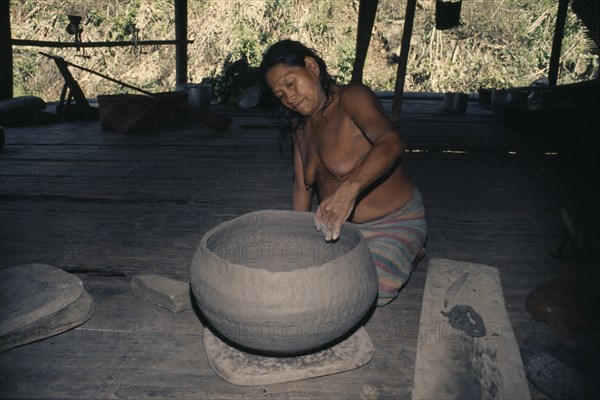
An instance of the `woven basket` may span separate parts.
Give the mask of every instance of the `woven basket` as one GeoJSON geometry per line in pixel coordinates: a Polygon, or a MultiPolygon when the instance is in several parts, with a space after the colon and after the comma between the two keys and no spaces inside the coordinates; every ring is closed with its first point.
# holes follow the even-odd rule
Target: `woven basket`
{"type": "Polygon", "coordinates": [[[126,94],[119,94],[115,95],[98,95],[101,129],[125,133],[142,130],[155,129],[158,125],[161,114],[157,112],[159,106],[156,100],[146,95],[126,94]]]}

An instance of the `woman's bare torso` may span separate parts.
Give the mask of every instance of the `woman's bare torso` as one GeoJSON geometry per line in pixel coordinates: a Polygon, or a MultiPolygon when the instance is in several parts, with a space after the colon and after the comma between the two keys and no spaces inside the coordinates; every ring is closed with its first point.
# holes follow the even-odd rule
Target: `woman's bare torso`
{"type": "MultiPolygon", "coordinates": [[[[350,117],[340,106],[340,97],[344,95],[345,87],[336,86],[336,95],[333,101],[318,118],[307,120],[303,128],[296,132],[296,142],[302,161],[304,183],[308,187],[315,187],[320,201],[329,197],[363,160],[368,152],[371,146],[367,138],[350,117]]],[[[356,201],[355,208],[349,219],[353,222],[360,223],[379,218],[402,207],[412,197],[414,188],[412,181],[405,173],[400,162],[397,162],[388,172],[360,194],[356,201]]]]}

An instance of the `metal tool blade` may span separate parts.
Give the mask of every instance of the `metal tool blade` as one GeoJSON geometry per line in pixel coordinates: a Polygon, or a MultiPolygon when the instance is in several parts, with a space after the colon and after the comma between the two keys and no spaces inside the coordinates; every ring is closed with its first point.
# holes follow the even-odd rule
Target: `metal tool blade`
{"type": "Polygon", "coordinates": [[[446,308],[452,299],[460,290],[469,276],[469,272],[466,272],[451,285],[446,292],[446,293],[444,297],[444,308],[446,308]]]}

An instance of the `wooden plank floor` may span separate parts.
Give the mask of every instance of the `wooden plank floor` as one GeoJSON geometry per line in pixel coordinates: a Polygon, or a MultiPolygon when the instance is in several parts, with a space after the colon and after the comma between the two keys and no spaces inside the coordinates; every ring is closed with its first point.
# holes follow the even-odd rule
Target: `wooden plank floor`
{"type": "MultiPolygon", "coordinates": [[[[6,146],[0,157],[0,267],[37,262],[55,265],[80,276],[97,306],[90,321],[72,331],[0,354],[0,398],[70,398],[285,399],[406,399],[411,393],[422,296],[427,268],[427,257],[421,264],[396,302],[375,312],[366,327],[377,349],[374,359],[363,368],[337,375],[263,387],[236,387],[217,377],[209,367],[202,345],[202,326],[193,310],[176,315],[133,297],[128,286],[132,274],[150,272],[185,280],[193,253],[204,232],[221,222],[257,209],[289,209],[292,167],[289,137],[280,132],[279,125],[288,121],[278,110],[245,110],[220,106],[218,110],[232,116],[234,123],[229,133],[214,133],[195,121],[164,123],[155,131],[127,135],[100,130],[98,122],[75,122],[43,126],[6,128],[6,146]]],[[[596,231],[599,222],[597,177],[586,168],[587,156],[566,156],[559,145],[540,138],[514,135],[490,111],[471,101],[466,115],[442,114],[440,100],[412,98],[405,100],[400,128],[410,148],[402,159],[425,198],[429,228],[428,257],[441,257],[486,264],[499,268],[508,310],[520,346],[531,339],[590,344],[597,361],[598,335],[569,336],[531,318],[524,308],[529,291],[549,276],[563,276],[573,270],[573,264],[552,258],[549,253],[563,238],[560,219],[560,207],[569,207],[585,229],[596,231]]],[[[544,395],[531,386],[533,399],[545,399],[544,395]]],[[[384,99],[387,111],[391,102],[384,99]]]]}

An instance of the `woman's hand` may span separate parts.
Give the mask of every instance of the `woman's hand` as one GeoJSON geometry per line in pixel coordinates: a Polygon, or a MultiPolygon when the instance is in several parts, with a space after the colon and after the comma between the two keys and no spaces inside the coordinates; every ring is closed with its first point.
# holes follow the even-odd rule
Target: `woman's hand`
{"type": "Polygon", "coordinates": [[[350,185],[345,185],[343,182],[334,193],[326,199],[320,203],[315,216],[315,228],[322,233],[327,241],[337,240],[339,238],[342,224],[348,219],[354,207],[357,195],[356,191],[352,189],[350,185]]]}

